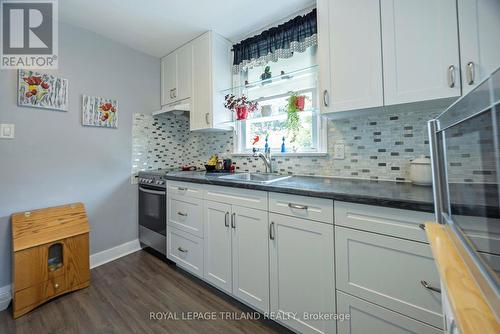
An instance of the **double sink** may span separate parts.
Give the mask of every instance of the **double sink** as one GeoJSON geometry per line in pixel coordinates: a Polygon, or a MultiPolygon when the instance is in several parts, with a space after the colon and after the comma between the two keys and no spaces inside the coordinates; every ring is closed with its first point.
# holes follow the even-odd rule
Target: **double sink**
{"type": "Polygon", "coordinates": [[[218,178],[220,179],[245,182],[261,184],[268,184],[290,178],[292,176],[286,176],[268,173],[238,173],[234,174],[221,176],[218,178]]]}

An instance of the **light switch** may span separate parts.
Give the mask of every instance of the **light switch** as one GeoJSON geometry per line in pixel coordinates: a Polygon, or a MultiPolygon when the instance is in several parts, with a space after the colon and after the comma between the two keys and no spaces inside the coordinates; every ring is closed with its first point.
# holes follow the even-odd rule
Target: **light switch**
{"type": "Polygon", "coordinates": [[[338,160],[342,160],[345,159],[345,145],[343,144],[335,144],[334,147],[334,159],[338,160]]]}
{"type": "Polygon", "coordinates": [[[15,125],[13,124],[0,124],[0,138],[3,139],[14,139],[15,137],[15,125]]]}

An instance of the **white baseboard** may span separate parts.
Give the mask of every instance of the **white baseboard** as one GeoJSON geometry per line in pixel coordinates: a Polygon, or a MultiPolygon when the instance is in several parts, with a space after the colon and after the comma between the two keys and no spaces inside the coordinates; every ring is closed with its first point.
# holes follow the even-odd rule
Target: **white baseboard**
{"type": "Polygon", "coordinates": [[[91,269],[112,261],[135,252],[141,249],[141,247],[138,239],[136,239],[122,244],[91,255],[90,258],[90,267],[91,269]]]}
{"type": "Polygon", "coordinates": [[[6,309],[9,305],[12,298],[11,291],[11,285],[6,285],[8,286],[0,287],[0,311],[2,311],[6,309]]]}

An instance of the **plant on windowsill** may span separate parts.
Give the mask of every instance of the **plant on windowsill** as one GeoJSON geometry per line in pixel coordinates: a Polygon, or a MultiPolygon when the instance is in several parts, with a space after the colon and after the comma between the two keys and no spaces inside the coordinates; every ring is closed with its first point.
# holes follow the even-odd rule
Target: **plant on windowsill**
{"type": "Polygon", "coordinates": [[[254,112],[258,107],[258,101],[249,101],[247,97],[243,94],[240,98],[236,97],[232,94],[227,94],[225,97],[224,107],[236,113],[236,120],[243,120],[247,119],[249,112],[254,112]]]}
{"type": "Polygon", "coordinates": [[[285,125],[286,128],[290,137],[290,143],[295,142],[296,139],[301,126],[300,117],[298,113],[304,110],[305,102],[305,95],[299,95],[295,92],[290,95],[287,101],[287,119],[285,125]]]}

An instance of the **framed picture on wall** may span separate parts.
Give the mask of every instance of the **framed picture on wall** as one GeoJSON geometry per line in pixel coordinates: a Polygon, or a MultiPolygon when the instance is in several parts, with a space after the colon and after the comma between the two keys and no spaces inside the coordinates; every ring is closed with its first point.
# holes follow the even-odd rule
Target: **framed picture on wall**
{"type": "Polygon", "coordinates": [[[20,69],[18,72],[18,105],[22,107],[30,107],[57,110],[60,111],[68,111],[68,80],[66,79],[56,77],[52,75],[40,73],[29,70],[20,69]]]}
{"type": "Polygon", "coordinates": [[[85,126],[112,128],[117,128],[118,122],[118,104],[117,100],[108,98],[94,96],[82,95],[82,124],[85,126]]]}

